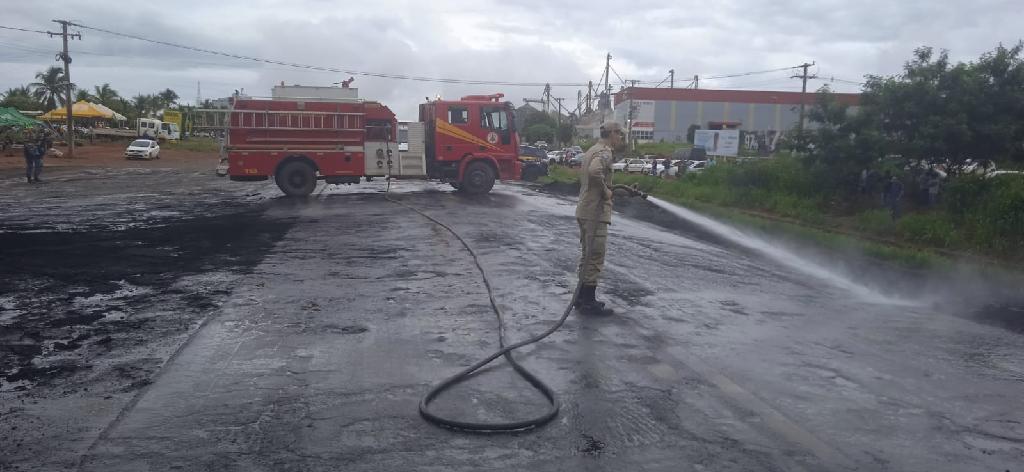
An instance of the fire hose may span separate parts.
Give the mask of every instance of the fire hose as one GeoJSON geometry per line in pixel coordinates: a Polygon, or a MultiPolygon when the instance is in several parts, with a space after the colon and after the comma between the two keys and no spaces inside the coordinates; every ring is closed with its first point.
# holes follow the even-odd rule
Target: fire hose
{"type": "MultiPolygon", "coordinates": [[[[560,409],[560,404],[553,390],[544,382],[516,361],[512,355],[512,351],[540,341],[551,335],[562,326],[574,308],[582,286],[582,263],[577,274],[578,280],[571,299],[561,317],[550,327],[541,333],[507,346],[505,336],[504,316],[496,301],[490,281],[476,253],[463,237],[451,227],[420,210],[390,196],[390,175],[385,196],[387,200],[411,210],[450,232],[471,255],[484,283],[492,310],[497,318],[499,349],[481,360],[434,385],[422,398],[419,405],[419,413],[426,421],[445,428],[469,432],[486,433],[498,433],[522,431],[542,426],[557,417],[560,409]],[[535,417],[522,420],[502,422],[481,422],[457,420],[443,417],[430,410],[430,404],[442,393],[452,387],[470,378],[481,369],[500,357],[504,357],[516,372],[547,399],[548,406],[545,412],[535,417]]],[[[646,199],[647,195],[634,186],[614,185],[611,190],[623,190],[630,195],[646,199]]],[[[584,260],[589,259],[593,244],[594,231],[589,231],[589,238],[586,245],[587,251],[584,260]]],[[[388,166],[390,170],[391,163],[389,158],[388,166]]]]}

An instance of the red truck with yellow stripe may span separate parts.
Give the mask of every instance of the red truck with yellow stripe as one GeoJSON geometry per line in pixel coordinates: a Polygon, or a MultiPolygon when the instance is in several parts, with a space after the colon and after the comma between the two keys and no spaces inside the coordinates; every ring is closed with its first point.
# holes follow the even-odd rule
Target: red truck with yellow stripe
{"type": "Polygon", "coordinates": [[[352,99],[270,99],[235,99],[231,110],[226,144],[227,176],[236,181],[253,181],[273,178],[280,189],[288,196],[307,196],[315,189],[318,179],[330,184],[353,184],[376,177],[430,179],[447,182],[457,189],[474,194],[490,192],[496,180],[518,180],[521,172],[513,104],[502,100],[503,94],[465,96],[456,101],[436,100],[419,105],[419,122],[398,122],[389,108],[377,102],[352,99]]]}

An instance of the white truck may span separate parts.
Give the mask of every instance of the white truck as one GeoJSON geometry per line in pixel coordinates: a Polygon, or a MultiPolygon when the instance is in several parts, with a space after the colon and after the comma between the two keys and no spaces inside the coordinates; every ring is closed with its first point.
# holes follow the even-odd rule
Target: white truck
{"type": "Polygon", "coordinates": [[[137,137],[148,137],[153,139],[176,140],[180,140],[180,131],[176,123],[168,122],[164,122],[157,119],[145,118],[139,118],[137,121],[137,137]]]}

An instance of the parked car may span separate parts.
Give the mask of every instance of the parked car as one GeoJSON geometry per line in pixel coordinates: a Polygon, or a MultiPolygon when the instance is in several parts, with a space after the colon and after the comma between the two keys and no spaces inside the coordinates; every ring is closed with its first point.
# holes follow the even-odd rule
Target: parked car
{"type": "Polygon", "coordinates": [[[648,160],[644,159],[630,159],[625,166],[624,171],[628,173],[639,173],[650,172],[652,162],[648,160]]]}
{"type": "Polygon", "coordinates": [[[565,155],[566,155],[564,151],[551,151],[547,152],[547,156],[549,163],[557,163],[565,161],[565,155]]]}
{"type": "Polygon", "coordinates": [[[675,177],[682,173],[680,167],[685,166],[687,161],[681,160],[672,160],[669,164],[668,168],[660,167],[659,176],[664,177],[675,177]]]}
{"type": "Polygon", "coordinates": [[[138,139],[129,144],[124,154],[126,159],[159,159],[160,147],[156,140],[138,139]]]}
{"type": "Polygon", "coordinates": [[[624,172],[627,164],[627,161],[623,160],[619,161],[612,164],[611,168],[613,172],[624,172]]]}
{"type": "Polygon", "coordinates": [[[578,153],[567,161],[567,165],[572,168],[573,167],[581,167],[582,165],[584,154],[582,153],[578,153]]]}
{"type": "Polygon", "coordinates": [[[708,165],[708,161],[694,161],[687,167],[687,173],[699,173],[706,169],[708,165]]]}
{"type": "Polygon", "coordinates": [[[522,162],[521,175],[521,180],[531,182],[537,180],[539,177],[548,175],[549,166],[546,162],[540,161],[527,161],[522,162]]]}
{"type": "Polygon", "coordinates": [[[707,161],[707,156],[706,149],[702,146],[696,146],[692,148],[689,154],[688,159],[692,161],[707,161]]]}
{"type": "Polygon", "coordinates": [[[985,178],[994,178],[998,177],[1003,178],[1024,178],[1024,171],[1016,171],[1000,170],[992,171],[985,174],[985,178]]]}
{"type": "Polygon", "coordinates": [[[521,145],[519,148],[519,160],[524,162],[531,161],[541,162],[547,160],[547,153],[540,149],[532,146],[521,145]]]}
{"type": "Polygon", "coordinates": [[[536,141],[534,144],[535,147],[546,150],[548,147],[548,145],[546,141],[536,141]]]}

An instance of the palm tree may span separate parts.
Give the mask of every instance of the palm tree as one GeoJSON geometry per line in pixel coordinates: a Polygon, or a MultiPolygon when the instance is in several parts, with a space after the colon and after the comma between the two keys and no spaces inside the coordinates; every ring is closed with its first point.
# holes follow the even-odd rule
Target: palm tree
{"type": "Polygon", "coordinates": [[[94,91],[93,96],[96,100],[99,103],[112,108],[117,104],[120,97],[117,91],[111,88],[109,83],[105,83],[101,86],[94,86],[94,91]]]}
{"type": "Polygon", "coordinates": [[[170,89],[168,88],[158,93],[155,98],[159,99],[160,108],[165,108],[169,107],[175,103],[179,98],[178,94],[170,89]]]}
{"type": "Polygon", "coordinates": [[[38,72],[36,75],[37,82],[30,84],[33,90],[33,97],[42,102],[44,106],[51,110],[57,108],[58,104],[63,107],[66,103],[66,98],[64,94],[66,90],[66,82],[63,69],[59,67],[53,66],[43,72],[38,72]]]}
{"type": "Polygon", "coordinates": [[[83,89],[76,90],[75,98],[74,102],[85,101],[91,101],[93,98],[87,90],[83,89]]]}
{"type": "Polygon", "coordinates": [[[132,107],[138,116],[141,117],[147,116],[150,111],[154,111],[158,106],[154,97],[150,95],[140,94],[132,97],[132,107]]]}
{"type": "Polygon", "coordinates": [[[4,97],[0,101],[0,106],[12,107],[21,110],[30,110],[37,111],[42,108],[42,104],[32,96],[32,89],[27,86],[20,86],[9,89],[1,95],[4,97]]]}

